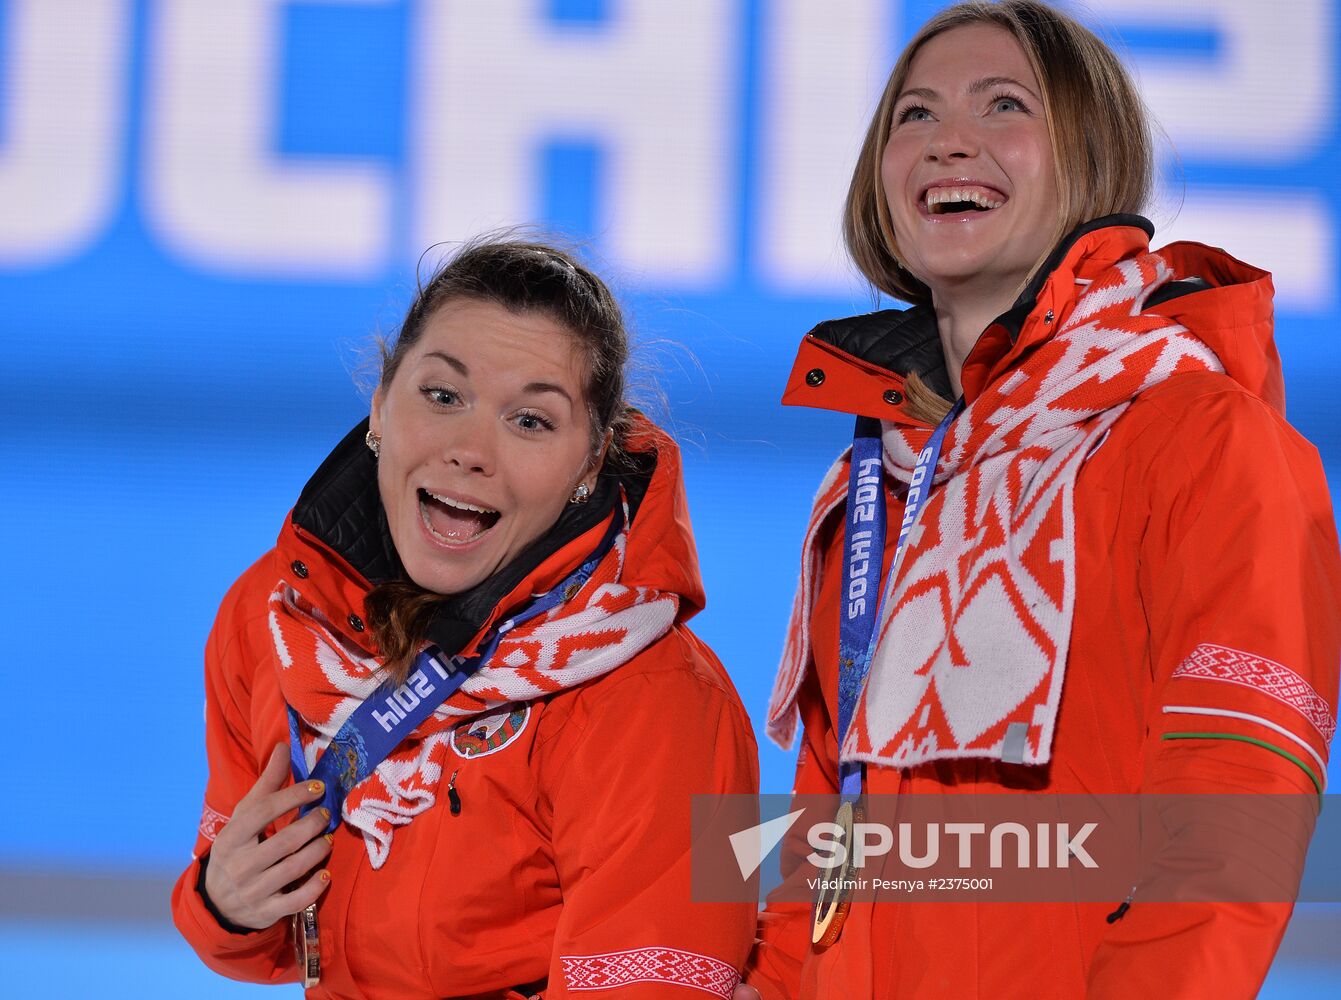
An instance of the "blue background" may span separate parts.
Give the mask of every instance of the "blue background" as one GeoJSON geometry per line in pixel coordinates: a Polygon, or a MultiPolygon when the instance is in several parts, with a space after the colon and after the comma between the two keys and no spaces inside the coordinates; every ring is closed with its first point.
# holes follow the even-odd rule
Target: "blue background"
{"type": "MultiPolygon", "coordinates": [[[[373,333],[394,331],[414,284],[418,260],[411,142],[415,3],[296,3],[279,7],[271,156],[300,163],[355,156],[381,164],[393,192],[391,252],[362,275],[246,273],[173,248],[148,207],[155,176],[146,159],[156,3],[124,2],[117,144],[109,213],[84,240],[56,256],[9,254],[0,260],[0,451],[8,457],[0,513],[9,570],[1,587],[8,627],[0,653],[7,690],[11,788],[0,835],[0,876],[110,877],[165,885],[189,860],[204,782],[201,649],[218,601],[231,580],[269,545],[308,474],[368,406],[358,379],[373,333]]],[[[814,487],[849,430],[847,418],[776,405],[798,338],[818,320],[872,307],[862,287],[777,280],[764,272],[760,227],[767,33],[776,9],[762,0],[733,4],[736,69],[719,105],[733,131],[719,182],[729,193],[727,265],[690,286],[621,264],[606,242],[612,159],[600,136],[557,131],[536,141],[531,222],[576,240],[625,300],[639,338],[643,400],[679,437],[710,606],[695,623],[731,672],[759,730],[765,791],[787,790],[793,758],[764,741],[761,724],[794,587],[798,546],[814,487]]],[[[13,895],[0,906],[0,962],[16,980],[13,996],[83,996],[92,974],[100,996],[237,996],[251,989],[213,978],[172,934],[165,909],[89,918],[74,907],[41,917],[13,895]],[[72,934],[82,942],[74,957],[63,950],[72,934]]],[[[1277,326],[1293,424],[1320,448],[1334,492],[1341,472],[1341,430],[1334,396],[1341,355],[1335,340],[1338,212],[1333,202],[1320,224],[1331,240],[1321,290],[1280,307],[1277,326]]],[[[1334,178],[1341,142],[1334,96],[1319,107],[1318,141],[1286,161],[1266,162],[1252,151],[1182,156],[1172,191],[1227,190],[1247,202],[1267,191],[1311,191],[1334,178]]],[[[1231,56],[1211,14],[1175,30],[1152,20],[1120,23],[1112,33],[1138,66],[1171,60],[1212,65],[1231,56]]],[[[1268,989],[1271,996],[1311,996],[1341,988],[1341,965],[1320,964],[1317,949],[1288,945],[1268,989]]],[[[533,6],[541,30],[600,33],[620,16],[619,0],[550,0],[533,6]]],[[[890,4],[890,51],[939,4],[890,4]]],[[[16,0],[0,1],[0,67],[16,59],[16,0]]],[[[1317,22],[1295,30],[1323,34],[1335,53],[1341,11],[1323,3],[1317,22]]],[[[0,80],[0,158],[13,123],[12,79],[0,80]]],[[[1335,908],[1311,905],[1301,919],[1313,927],[1341,927],[1335,908]]],[[[1228,107],[1208,114],[1268,114],[1271,109],[1228,107]]],[[[9,201],[0,216],[24,212],[23,202],[9,201]]],[[[1326,81],[1335,95],[1335,58],[1326,81]]]]}

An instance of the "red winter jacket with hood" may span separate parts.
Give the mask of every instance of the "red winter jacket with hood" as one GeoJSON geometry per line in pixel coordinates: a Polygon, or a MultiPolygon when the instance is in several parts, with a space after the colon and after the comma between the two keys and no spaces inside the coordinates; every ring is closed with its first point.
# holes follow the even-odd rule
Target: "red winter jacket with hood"
{"type": "MultiPolygon", "coordinates": [[[[1035,768],[974,759],[942,760],[907,768],[867,767],[867,793],[950,797],[966,793],[1196,793],[1241,791],[1315,793],[1324,780],[1330,732],[1335,720],[1341,647],[1341,567],[1334,519],[1318,453],[1286,423],[1280,363],[1273,343],[1270,275],[1200,244],[1179,243],[1158,252],[1180,280],[1146,309],[1180,323],[1218,354],[1226,373],[1179,373],[1136,397],[1080,471],[1075,490],[1075,612],[1050,764],[1035,768]],[[1228,684],[1176,668],[1207,649],[1249,681],[1228,684]],[[1276,690],[1250,679],[1280,673],[1281,664],[1309,689],[1276,690]],[[1161,738],[1186,730],[1215,731],[1216,738],[1161,738]]],[[[1117,903],[898,902],[893,892],[873,902],[854,902],[838,943],[824,950],[811,947],[809,905],[771,903],[761,918],[761,938],[745,977],[766,999],[902,997],[1007,998],[1253,997],[1267,972],[1291,911],[1290,903],[1142,903],[1139,893],[1120,920],[1105,920],[1117,903]]],[[[949,395],[933,314],[922,308],[825,323],[803,341],[783,401],[922,426],[899,403],[910,371],[949,395]]],[[[1118,262],[1148,252],[1149,223],[1121,215],[1083,226],[1053,256],[1015,307],[987,328],[966,360],[961,379],[968,403],[1009,373],[1066,320],[1087,283],[1118,262]]],[[[838,615],[843,537],[841,513],[821,527],[818,591],[809,620],[812,659],[796,704],[804,730],[794,792],[831,795],[837,788],[838,615]]],[[[888,523],[897,527],[903,512],[897,489],[888,489],[888,523]]],[[[897,532],[889,531],[885,572],[897,532]]]]}
{"type": "MultiPolygon", "coordinates": [[[[602,677],[456,727],[448,754],[459,810],[439,787],[435,804],[398,829],[384,865],[373,869],[363,838],[343,821],[326,864],[332,879],[319,903],[323,974],[312,998],[562,997],[594,987],[611,1000],[687,1000],[704,994],[729,997],[754,935],[754,905],[695,903],[690,899],[690,807],[693,794],[757,792],[757,755],[749,721],[720,662],[684,623],[705,604],[676,446],[642,418],[621,479],[631,510],[622,583],[679,595],[679,612],[669,632],[602,677]]],[[[370,579],[389,577],[396,562],[380,509],[374,464],[362,442],[366,423],[352,431],[312,479],[272,549],[242,575],[225,597],[205,650],[206,732],[209,772],[196,858],[178,880],[172,902],[175,924],[208,966],[231,978],[257,982],[291,982],[300,978],[288,919],[251,933],[229,933],[212,914],[199,888],[212,841],[288,732],[267,602],[280,580],[298,588],[350,642],[375,653],[362,619],[370,579]]],[[[583,562],[609,523],[601,502],[619,491],[605,472],[590,505],[568,508],[553,532],[501,573],[503,593],[489,581],[455,603],[450,627],[460,632],[462,647],[531,594],[546,592],[583,562]]]]}

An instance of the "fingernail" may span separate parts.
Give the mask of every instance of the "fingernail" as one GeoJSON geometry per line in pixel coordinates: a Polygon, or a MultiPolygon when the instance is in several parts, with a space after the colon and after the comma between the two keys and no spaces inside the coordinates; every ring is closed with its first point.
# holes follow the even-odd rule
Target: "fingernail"
{"type": "Polygon", "coordinates": [[[323,869],[319,874],[319,878],[321,882],[325,883],[329,882],[331,877],[329,871],[323,869]]]}
{"type": "Polygon", "coordinates": [[[333,844],[335,838],[333,834],[329,833],[324,835],[324,839],[330,844],[333,844]]]}
{"type": "Polygon", "coordinates": [[[330,811],[324,807],[320,807],[318,811],[319,811],[325,821],[328,823],[331,817],[330,811]]]}
{"type": "Polygon", "coordinates": [[[313,780],[308,783],[308,788],[309,794],[318,795],[324,791],[324,782],[320,780],[313,780]]]}

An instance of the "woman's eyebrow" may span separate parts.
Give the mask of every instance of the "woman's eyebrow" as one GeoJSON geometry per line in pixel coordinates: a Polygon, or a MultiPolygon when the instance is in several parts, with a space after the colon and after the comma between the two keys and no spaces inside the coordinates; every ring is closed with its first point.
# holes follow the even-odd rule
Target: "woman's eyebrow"
{"type": "Polygon", "coordinates": [[[556,384],[544,382],[530,382],[523,387],[523,393],[555,393],[563,397],[572,405],[572,398],[568,391],[562,387],[556,384]]]}
{"type": "Polygon", "coordinates": [[[1030,88],[1020,81],[1013,78],[1002,76],[987,76],[974,81],[968,88],[968,93],[974,95],[1003,86],[1013,86],[1024,90],[1037,99],[1038,95],[1030,88]]]}
{"type": "Polygon", "coordinates": [[[469,377],[469,370],[466,364],[458,359],[442,351],[434,350],[425,353],[424,357],[435,357],[445,362],[457,371],[464,377],[469,377]]]}
{"type": "Polygon", "coordinates": [[[908,97],[918,97],[925,100],[934,100],[940,96],[937,92],[928,88],[913,88],[902,91],[896,99],[895,104],[908,97]]]}
{"type": "MultiPolygon", "coordinates": [[[[967,94],[976,95],[1003,86],[1014,86],[1026,91],[1037,100],[1038,96],[1033,89],[1014,78],[1003,76],[988,76],[977,79],[967,87],[967,94]]],[[[940,96],[938,92],[930,88],[920,87],[905,90],[900,93],[895,103],[899,102],[908,97],[916,97],[926,100],[937,100],[940,96]]]]}
{"type": "MultiPolygon", "coordinates": [[[[522,392],[527,394],[552,393],[560,395],[571,404],[573,400],[571,395],[563,386],[553,383],[537,381],[528,383],[522,387],[522,392]]],[[[438,350],[433,350],[425,353],[424,358],[436,358],[448,364],[464,377],[469,377],[469,368],[463,361],[445,352],[438,350]]]]}

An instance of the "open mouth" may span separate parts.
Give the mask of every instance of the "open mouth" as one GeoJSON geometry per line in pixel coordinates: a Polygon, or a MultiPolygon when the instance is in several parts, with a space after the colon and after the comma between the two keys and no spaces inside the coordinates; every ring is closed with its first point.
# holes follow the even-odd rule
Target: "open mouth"
{"type": "Polygon", "coordinates": [[[501,517],[501,513],[419,488],[418,495],[420,514],[426,528],[434,538],[448,545],[462,545],[474,541],[482,536],[496,524],[501,517]]]}
{"type": "Polygon", "coordinates": [[[989,212],[1005,204],[1005,197],[992,189],[978,186],[960,186],[958,187],[933,187],[928,189],[923,196],[922,207],[927,214],[939,216],[964,215],[989,212]]]}

